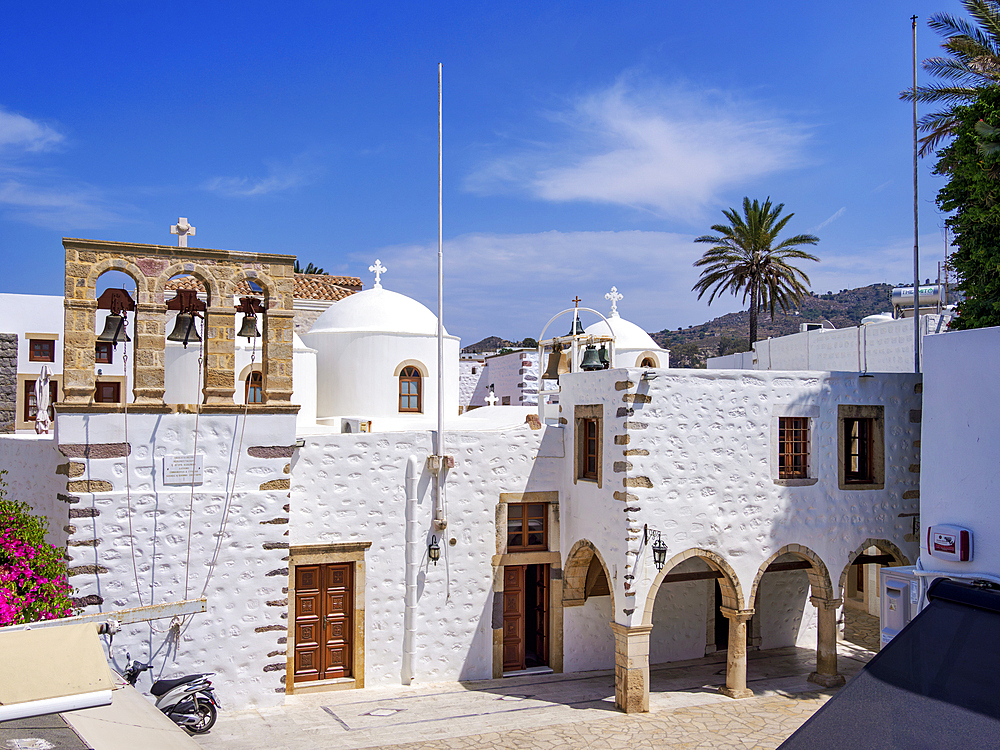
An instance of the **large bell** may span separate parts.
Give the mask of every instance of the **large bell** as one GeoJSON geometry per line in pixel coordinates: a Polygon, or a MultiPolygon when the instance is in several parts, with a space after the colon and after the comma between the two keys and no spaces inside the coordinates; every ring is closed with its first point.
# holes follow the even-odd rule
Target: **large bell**
{"type": "Polygon", "coordinates": [[[201,338],[194,323],[194,316],[189,313],[179,313],[175,319],[175,325],[173,330],[167,337],[168,341],[183,343],[185,349],[189,342],[200,342],[201,338]]]}
{"type": "Polygon", "coordinates": [[[261,337],[257,328],[255,315],[245,314],[242,325],[237,337],[244,337],[248,339],[261,337]]]}
{"type": "Polygon", "coordinates": [[[557,380],[559,375],[569,371],[568,361],[568,357],[563,351],[561,345],[555,344],[549,354],[549,358],[546,370],[541,376],[543,380],[557,380]]]}
{"type": "Polygon", "coordinates": [[[599,361],[601,362],[603,369],[608,369],[610,366],[610,360],[606,345],[602,343],[598,352],[599,361]]]}
{"type": "Polygon", "coordinates": [[[574,315],[574,321],[568,334],[566,334],[570,336],[579,335],[585,334],[585,331],[577,315],[574,315]]]}
{"type": "Polygon", "coordinates": [[[591,344],[586,347],[583,358],[580,365],[581,369],[585,371],[591,371],[605,369],[601,361],[595,345],[591,344]]]}
{"type": "Polygon", "coordinates": [[[128,336],[125,327],[124,317],[120,315],[108,314],[105,321],[105,327],[101,334],[98,335],[96,340],[100,342],[109,342],[115,347],[119,341],[129,342],[131,340],[128,336]]]}

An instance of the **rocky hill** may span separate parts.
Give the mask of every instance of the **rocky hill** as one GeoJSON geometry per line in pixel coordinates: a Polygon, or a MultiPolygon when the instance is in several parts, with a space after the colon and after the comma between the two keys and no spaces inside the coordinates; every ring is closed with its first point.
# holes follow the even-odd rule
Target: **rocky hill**
{"type": "Polygon", "coordinates": [[[496,352],[506,348],[510,348],[519,345],[496,336],[490,336],[480,341],[462,348],[462,353],[471,353],[496,352]]]}
{"type": "MultiPolygon", "coordinates": [[[[887,284],[876,284],[865,287],[804,297],[801,309],[782,313],[779,307],[772,322],[769,312],[762,312],[758,317],[758,339],[782,336],[798,332],[800,323],[829,321],[837,328],[857,326],[865,316],[892,310],[890,302],[892,286],[887,284]]],[[[708,357],[749,350],[749,311],[724,315],[700,325],[676,330],[665,329],[651,335],[656,342],[671,351],[671,367],[704,367],[708,357]]]]}

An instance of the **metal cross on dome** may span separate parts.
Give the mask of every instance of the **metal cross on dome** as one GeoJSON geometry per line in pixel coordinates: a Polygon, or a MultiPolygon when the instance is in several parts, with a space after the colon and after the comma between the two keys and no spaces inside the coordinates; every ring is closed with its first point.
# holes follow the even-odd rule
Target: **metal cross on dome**
{"type": "Polygon", "coordinates": [[[368,271],[375,273],[375,279],[374,288],[381,288],[380,278],[381,274],[386,272],[387,268],[382,265],[380,260],[376,258],[375,264],[369,267],[368,271]]]}
{"type": "Polygon", "coordinates": [[[187,235],[196,235],[196,228],[190,225],[186,217],[180,217],[177,224],[170,226],[170,233],[178,235],[178,247],[187,247],[187,235]]]}
{"type": "Polygon", "coordinates": [[[618,292],[617,288],[614,285],[609,293],[605,294],[605,298],[611,301],[611,315],[617,315],[617,302],[623,299],[623,295],[618,292]]]}

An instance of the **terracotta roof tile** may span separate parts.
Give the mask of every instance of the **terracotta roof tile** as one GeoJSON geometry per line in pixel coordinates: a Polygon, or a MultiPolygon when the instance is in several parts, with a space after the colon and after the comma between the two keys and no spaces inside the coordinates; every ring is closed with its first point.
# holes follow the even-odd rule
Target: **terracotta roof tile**
{"type": "MultiPolygon", "coordinates": [[[[295,274],[294,285],[294,297],[298,299],[323,300],[338,301],[362,289],[362,283],[359,277],[339,276],[331,276],[315,274],[295,274]]],[[[192,289],[203,292],[202,284],[194,276],[186,276],[170,280],[166,285],[166,290],[192,289]]],[[[247,281],[243,281],[237,288],[237,294],[248,294],[253,293],[247,281]]]]}

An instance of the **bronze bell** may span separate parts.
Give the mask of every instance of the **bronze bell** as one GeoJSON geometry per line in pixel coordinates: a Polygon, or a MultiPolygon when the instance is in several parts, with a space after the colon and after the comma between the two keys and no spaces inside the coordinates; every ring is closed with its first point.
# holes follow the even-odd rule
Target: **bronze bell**
{"type": "Polygon", "coordinates": [[[577,315],[575,315],[573,325],[571,325],[571,329],[567,335],[572,336],[585,334],[585,331],[577,315]]]}
{"type": "Polygon", "coordinates": [[[255,315],[247,314],[244,317],[241,329],[237,335],[239,337],[244,337],[248,339],[261,337],[257,328],[255,315]]]}
{"type": "Polygon", "coordinates": [[[580,366],[583,371],[590,371],[599,370],[605,368],[601,362],[595,345],[591,344],[586,347],[580,366]]]}
{"type": "Polygon", "coordinates": [[[189,313],[179,313],[175,319],[175,325],[173,330],[167,337],[168,341],[183,343],[185,349],[189,342],[200,342],[201,338],[194,323],[194,316],[189,313]]]}
{"type": "Polygon", "coordinates": [[[559,375],[569,371],[568,358],[564,352],[560,344],[555,344],[549,354],[549,358],[546,370],[541,377],[544,380],[557,380],[559,375]]]}
{"type": "Polygon", "coordinates": [[[104,331],[98,335],[96,340],[100,342],[108,342],[116,346],[119,341],[127,342],[131,341],[127,334],[123,315],[108,314],[106,318],[104,331]]]}
{"type": "Polygon", "coordinates": [[[610,360],[606,345],[602,343],[599,350],[598,355],[600,361],[603,369],[608,369],[610,366],[610,360]]]}

